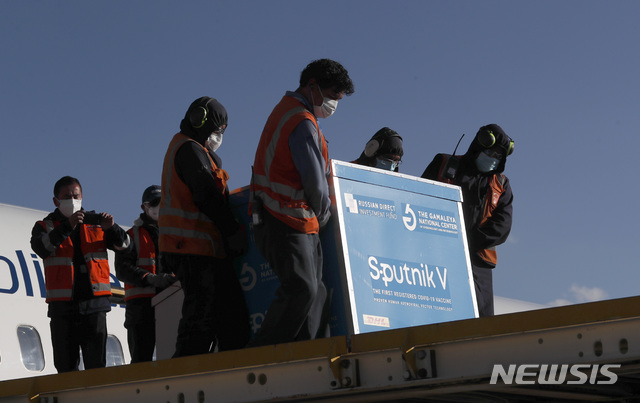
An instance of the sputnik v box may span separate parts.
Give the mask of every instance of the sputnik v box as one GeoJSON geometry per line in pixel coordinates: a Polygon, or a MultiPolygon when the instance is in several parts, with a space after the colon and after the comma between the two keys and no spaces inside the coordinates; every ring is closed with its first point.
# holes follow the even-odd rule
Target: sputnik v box
{"type": "Polygon", "coordinates": [[[337,268],[325,267],[327,281],[334,289],[334,302],[338,293],[343,296],[344,308],[332,314],[332,328],[339,334],[346,332],[354,334],[478,317],[473,282],[467,249],[462,209],[462,198],[460,188],[415,177],[342,162],[334,161],[332,165],[333,178],[332,189],[335,196],[333,225],[339,227],[334,231],[337,268]],[[340,279],[334,278],[337,271],[340,279]]]}

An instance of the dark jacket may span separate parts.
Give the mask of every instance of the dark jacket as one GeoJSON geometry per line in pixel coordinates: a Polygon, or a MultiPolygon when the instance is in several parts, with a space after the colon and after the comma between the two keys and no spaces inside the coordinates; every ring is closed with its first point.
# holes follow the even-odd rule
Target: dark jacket
{"type": "MultiPolygon", "coordinates": [[[[118,279],[129,284],[140,287],[148,286],[148,282],[144,279],[150,272],[142,268],[137,266],[138,252],[135,246],[135,242],[132,240],[130,248],[126,250],[115,253],[115,263],[116,275],[118,279]]],[[[149,233],[155,245],[156,253],[158,257],[158,230],[157,223],[149,218],[146,214],[142,213],[136,222],[149,233]]]]}
{"type": "MultiPolygon", "coordinates": [[[[480,173],[475,166],[475,159],[484,148],[474,139],[466,153],[461,156],[453,156],[460,162],[452,183],[461,187],[463,198],[463,211],[472,265],[491,269],[495,266],[486,262],[478,256],[477,251],[494,247],[505,242],[511,230],[513,209],[512,205],[513,195],[508,178],[504,176],[504,190],[492,215],[484,224],[480,225],[483,218],[483,212],[485,201],[489,188],[489,183],[494,175],[501,175],[504,170],[507,156],[503,158],[496,171],[488,173],[480,173]]],[[[445,154],[437,154],[422,174],[422,178],[438,180],[439,174],[445,154]]],[[[501,131],[497,133],[496,143],[505,145],[510,139],[501,131]]]]}
{"type": "MultiPolygon", "coordinates": [[[[211,165],[207,156],[201,148],[191,142],[187,142],[177,151],[174,163],[179,177],[187,185],[193,196],[193,202],[200,210],[204,214],[212,221],[225,237],[233,234],[238,231],[240,226],[231,211],[228,198],[228,188],[223,193],[218,189],[216,180],[212,174],[211,165]]],[[[181,126],[181,132],[204,146],[206,138],[183,122],[181,126]]],[[[215,152],[208,152],[218,168],[222,168],[222,160],[215,152]]]]}

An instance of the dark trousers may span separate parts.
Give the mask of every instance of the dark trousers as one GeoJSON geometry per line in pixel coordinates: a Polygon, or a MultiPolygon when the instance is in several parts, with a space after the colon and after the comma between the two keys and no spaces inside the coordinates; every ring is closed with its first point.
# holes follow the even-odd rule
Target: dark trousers
{"type": "Polygon", "coordinates": [[[475,290],[479,313],[479,317],[494,316],[494,308],[493,285],[492,277],[493,269],[479,267],[475,265],[472,265],[472,269],[474,280],[475,290]]]}
{"type": "Polygon", "coordinates": [[[51,318],[50,324],[55,366],[59,373],[77,370],[79,363],[79,349],[82,349],[83,362],[85,369],[106,367],[106,343],[107,337],[106,312],[95,312],[97,313],[56,316],[51,318]]]}
{"type": "Polygon", "coordinates": [[[126,308],[125,321],[124,325],[127,330],[127,334],[129,349],[131,357],[131,363],[152,361],[155,347],[155,314],[154,309],[151,304],[151,298],[145,297],[143,298],[137,298],[127,301],[126,308]]]}
{"type": "Polygon", "coordinates": [[[303,234],[286,225],[269,214],[264,213],[264,225],[254,228],[256,243],[280,281],[280,286],[276,292],[276,297],[270,305],[260,328],[248,346],[255,346],[313,339],[315,338],[322,318],[323,306],[327,296],[326,288],[322,281],[322,251],[318,234],[303,234]]]}
{"type": "Polygon", "coordinates": [[[237,349],[245,346],[250,336],[250,325],[248,311],[242,289],[230,259],[217,259],[205,256],[169,254],[163,257],[164,270],[173,271],[181,284],[184,294],[181,319],[179,325],[174,357],[178,357],[213,352],[217,344],[218,351],[237,349]]]}

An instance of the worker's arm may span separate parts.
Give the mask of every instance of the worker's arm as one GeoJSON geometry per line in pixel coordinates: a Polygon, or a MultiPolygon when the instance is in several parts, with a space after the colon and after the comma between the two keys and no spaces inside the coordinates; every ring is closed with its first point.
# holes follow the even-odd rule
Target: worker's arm
{"type": "Polygon", "coordinates": [[[66,240],[73,230],[68,220],[64,220],[62,223],[47,233],[44,221],[38,221],[34,226],[32,230],[30,243],[33,251],[41,258],[44,259],[50,255],[60,244],[66,240]]]}
{"type": "Polygon", "coordinates": [[[314,124],[309,120],[304,120],[294,129],[289,138],[289,145],[293,161],[299,173],[303,186],[305,197],[307,202],[316,215],[321,227],[327,222],[330,216],[330,200],[327,179],[326,164],[320,148],[321,140],[314,124]]]}
{"type": "Polygon", "coordinates": [[[148,284],[144,278],[150,273],[146,270],[137,266],[137,257],[138,253],[135,246],[135,243],[132,242],[130,248],[121,251],[117,251],[115,255],[115,263],[116,277],[120,280],[129,284],[141,287],[147,286],[148,284]]]}
{"type": "MultiPolygon", "coordinates": [[[[177,152],[175,162],[176,170],[183,181],[191,191],[194,203],[202,213],[212,220],[225,237],[235,233],[240,228],[230,209],[225,192],[226,189],[221,190],[212,172],[212,166],[206,152],[199,145],[192,142],[186,142],[177,152]]],[[[222,161],[215,155],[212,157],[220,169],[222,161]]]]}

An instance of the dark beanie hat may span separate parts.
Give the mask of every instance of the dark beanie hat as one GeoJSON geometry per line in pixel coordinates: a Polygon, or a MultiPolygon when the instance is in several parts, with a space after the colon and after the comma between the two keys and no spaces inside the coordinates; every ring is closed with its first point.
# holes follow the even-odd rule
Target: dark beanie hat
{"type": "Polygon", "coordinates": [[[403,141],[401,136],[395,131],[387,127],[383,127],[374,134],[365,149],[365,155],[372,157],[374,156],[388,154],[403,156],[403,141]],[[376,140],[377,144],[372,141],[376,140]],[[375,149],[372,145],[376,145],[375,149]]]}
{"type": "Polygon", "coordinates": [[[481,127],[478,131],[470,147],[474,152],[484,149],[494,147],[500,147],[506,152],[513,149],[513,141],[499,125],[495,124],[489,124],[481,127]]]}
{"type": "Polygon", "coordinates": [[[197,99],[190,105],[180,125],[181,130],[183,133],[192,135],[197,141],[204,140],[214,131],[224,125],[228,125],[228,117],[227,112],[223,105],[214,98],[204,96],[197,99]]]}

